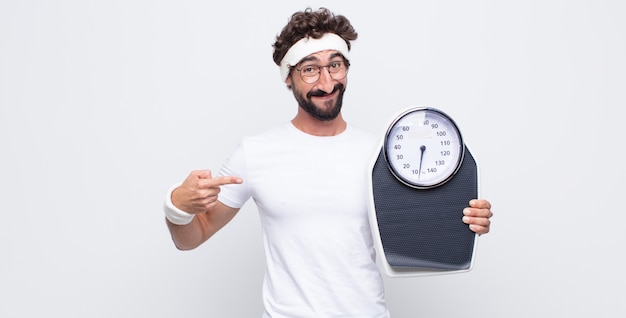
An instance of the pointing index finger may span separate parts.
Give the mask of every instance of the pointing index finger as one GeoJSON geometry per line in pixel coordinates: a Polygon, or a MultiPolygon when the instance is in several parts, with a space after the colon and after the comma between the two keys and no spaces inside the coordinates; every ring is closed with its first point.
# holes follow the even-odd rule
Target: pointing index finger
{"type": "Polygon", "coordinates": [[[218,186],[230,184],[240,184],[244,181],[241,178],[233,176],[222,176],[214,179],[216,182],[218,186]]]}

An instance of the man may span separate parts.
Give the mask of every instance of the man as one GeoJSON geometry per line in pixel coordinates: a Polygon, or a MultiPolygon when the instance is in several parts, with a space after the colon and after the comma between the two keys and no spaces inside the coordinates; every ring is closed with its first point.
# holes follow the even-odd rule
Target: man
{"type": "MultiPolygon", "coordinates": [[[[292,121],[257,136],[246,138],[228,159],[216,177],[209,171],[194,171],[178,186],[173,187],[166,199],[167,224],[175,244],[181,250],[192,249],[200,245],[230,221],[249,198],[253,198],[260,212],[266,257],[266,270],[263,289],[265,312],[263,317],[390,317],[384,299],[382,278],[376,267],[373,244],[367,210],[366,167],[377,143],[374,137],[348,124],[341,115],[342,102],[347,83],[350,43],[357,38],[357,34],[347,19],[323,8],[317,11],[309,9],[294,14],[274,43],[274,61],[280,68],[282,79],[293,93],[299,107],[292,121]]],[[[459,213],[472,231],[483,235],[490,230],[491,204],[485,200],[472,200],[469,207],[459,213]]]]}

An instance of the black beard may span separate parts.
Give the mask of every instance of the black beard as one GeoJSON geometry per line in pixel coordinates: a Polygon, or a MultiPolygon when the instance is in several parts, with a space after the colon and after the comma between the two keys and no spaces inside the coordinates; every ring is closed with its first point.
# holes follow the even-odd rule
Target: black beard
{"type": "Polygon", "coordinates": [[[300,107],[304,110],[310,115],[316,119],[322,121],[329,121],[334,119],[338,116],[341,111],[342,105],[343,95],[345,91],[344,84],[339,83],[334,86],[333,90],[330,94],[338,92],[337,100],[334,106],[327,109],[321,109],[315,106],[311,100],[311,96],[324,96],[328,93],[318,90],[307,93],[306,98],[302,97],[296,90],[293,90],[296,99],[300,107]]]}

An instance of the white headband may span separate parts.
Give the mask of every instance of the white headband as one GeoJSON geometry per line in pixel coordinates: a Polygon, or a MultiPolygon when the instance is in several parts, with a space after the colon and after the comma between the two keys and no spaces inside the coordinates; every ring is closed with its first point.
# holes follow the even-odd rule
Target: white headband
{"type": "Polygon", "coordinates": [[[281,61],[280,66],[281,79],[285,82],[289,74],[290,67],[294,66],[305,57],[314,53],[325,50],[335,50],[339,52],[347,59],[349,59],[348,55],[349,49],[346,41],[335,33],[325,33],[321,38],[317,39],[309,37],[302,38],[291,47],[281,61]]]}

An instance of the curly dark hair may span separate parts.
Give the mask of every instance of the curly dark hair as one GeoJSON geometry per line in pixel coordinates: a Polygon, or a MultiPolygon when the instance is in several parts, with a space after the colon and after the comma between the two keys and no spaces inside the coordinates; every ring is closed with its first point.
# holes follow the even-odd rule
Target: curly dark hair
{"type": "Polygon", "coordinates": [[[314,12],[310,7],[303,11],[297,12],[292,15],[290,20],[277,37],[276,41],[273,45],[274,49],[273,58],[274,62],[279,66],[281,61],[291,46],[301,39],[307,37],[311,37],[316,39],[320,38],[326,33],[335,33],[345,40],[349,50],[351,46],[349,42],[357,39],[358,35],[347,18],[341,15],[335,15],[327,9],[323,7],[314,12]]]}

